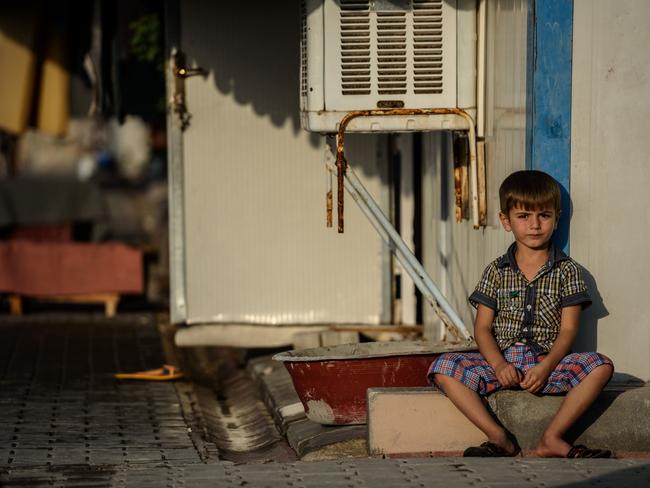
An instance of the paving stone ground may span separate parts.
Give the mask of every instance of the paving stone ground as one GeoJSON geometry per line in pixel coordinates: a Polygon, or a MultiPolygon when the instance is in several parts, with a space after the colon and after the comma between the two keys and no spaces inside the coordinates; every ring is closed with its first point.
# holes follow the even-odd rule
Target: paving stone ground
{"type": "Polygon", "coordinates": [[[164,361],[154,318],[144,315],[128,315],[109,320],[97,315],[40,315],[0,319],[0,486],[196,487],[393,487],[591,487],[650,487],[650,461],[629,459],[609,460],[550,460],[527,458],[493,460],[452,458],[400,459],[345,459],[336,461],[242,464],[220,460],[214,446],[200,437],[190,383],[119,382],[113,379],[113,372],[142,370],[159,366],[164,361]]]}

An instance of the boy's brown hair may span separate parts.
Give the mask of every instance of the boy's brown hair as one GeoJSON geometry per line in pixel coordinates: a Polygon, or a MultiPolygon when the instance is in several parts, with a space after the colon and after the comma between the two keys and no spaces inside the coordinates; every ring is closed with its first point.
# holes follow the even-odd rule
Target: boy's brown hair
{"type": "Polygon", "coordinates": [[[519,204],[527,210],[536,210],[548,206],[553,207],[559,216],[561,203],[560,188],[557,182],[549,175],[541,171],[533,170],[521,170],[510,174],[502,183],[499,190],[500,204],[501,212],[507,215],[511,209],[519,204]]]}

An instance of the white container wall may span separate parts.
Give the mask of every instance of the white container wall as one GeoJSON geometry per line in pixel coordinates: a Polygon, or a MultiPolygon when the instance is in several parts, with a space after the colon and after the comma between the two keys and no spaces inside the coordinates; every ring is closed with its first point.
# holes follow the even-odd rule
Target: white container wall
{"type": "MultiPolygon", "coordinates": [[[[423,259],[426,268],[469,327],[473,322],[473,312],[466,299],[474,288],[484,267],[492,260],[504,253],[511,240],[511,236],[503,231],[498,221],[498,186],[509,173],[525,167],[526,48],[527,30],[527,0],[489,0],[487,4],[486,101],[486,158],[488,225],[484,230],[473,230],[470,222],[455,223],[454,211],[453,163],[450,136],[446,133],[431,133],[424,136],[423,161],[423,259]]],[[[444,331],[431,309],[425,308],[424,318],[426,336],[438,339],[444,331]]]]}
{"type": "MultiPolygon", "coordinates": [[[[191,63],[207,69],[210,75],[186,79],[187,105],[192,117],[183,137],[184,251],[186,318],[187,323],[247,323],[270,324],[345,323],[381,323],[390,321],[390,269],[387,249],[352,201],[347,198],[345,235],[325,227],[325,205],[324,136],[304,132],[299,125],[299,2],[214,2],[194,0],[181,2],[181,45],[191,63]]],[[[348,159],[380,204],[386,209],[388,200],[386,152],[379,136],[358,135],[346,138],[348,159]]]]}
{"type": "Polygon", "coordinates": [[[648,145],[648,118],[650,111],[650,33],[646,25],[650,15],[650,3],[645,0],[624,0],[613,2],[602,0],[575,0],[574,6],[572,123],[571,192],[573,203],[573,213],[571,223],[571,255],[586,268],[595,305],[585,311],[579,345],[581,349],[596,349],[612,358],[619,373],[628,374],[646,381],[650,380],[650,317],[647,311],[650,262],[648,255],[648,242],[650,235],[650,171],[648,145]]]}

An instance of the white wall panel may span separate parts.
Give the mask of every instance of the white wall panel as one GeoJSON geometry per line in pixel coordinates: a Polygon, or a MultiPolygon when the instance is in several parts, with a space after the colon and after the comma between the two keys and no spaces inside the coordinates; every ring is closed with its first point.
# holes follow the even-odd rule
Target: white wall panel
{"type": "Polygon", "coordinates": [[[597,349],[613,359],[617,371],[650,381],[650,318],[645,307],[648,301],[647,283],[650,272],[648,245],[650,222],[650,166],[648,162],[647,132],[650,109],[650,33],[646,25],[650,15],[650,2],[643,0],[623,0],[615,2],[600,0],[576,0],[574,4],[571,187],[573,214],[571,222],[571,254],[587,269],[595,304],[584,314],[579,346],[583,349],[597,349]]]}
{"type": "MultiPolygon", "coordinates": [[[[299,27],[297,2],[214,2],[194,0],[182,2],[182,45],[190,61],[210,71],[208,78],[195,77],[187,80],[187,106],[193,117],[184,137],[185,246],[188,322],[319,323],[326,322],[377,323],[389,321],[387,250],[350,198],[346,202],[346,233],[341,235],[325,226],[324,138],[300,130],[298,115],[298,83],[299,27]]],[[[379,202],[387,206],[386,155],[378,153],[377,136],[347,136],[348,158],[379,202]]]]}
{"type": "MultiPolygon", "coordinates": [[[[454,211],[453,160],[449,133],[435,133],[424,136],[423,187],[423,233],[424,265],[471,330],[473,322],[473,312],[466,299],[473,290],[485,266],[492,260],[504,253],[512,238],[503,231],[498,221],[498,186],[509,173],[525,168],[525,124],[527,0],[489,0],[488,5],[486,95],[486,172],[488,196],[488,226],[481,230],[473,230],[470,222],[455,223],[454,211]]],[[[431,309],[427,307],[424,316],[427,336],[439,338],[442,330],[431,309]]]]}

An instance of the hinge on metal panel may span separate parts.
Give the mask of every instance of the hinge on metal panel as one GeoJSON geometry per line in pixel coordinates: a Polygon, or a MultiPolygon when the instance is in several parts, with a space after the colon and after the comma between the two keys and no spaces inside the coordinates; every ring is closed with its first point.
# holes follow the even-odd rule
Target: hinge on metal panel
{"type": "Polygon", "coordinates": [[[191,114],[187,111],[185,88],[185,79],[192,76],[201,76],[206,77],[207,71],[200,67],[190,68],[186,67],[186,58],[182,51],[175,49],[172,53],[170,61],[170,66],[173,76],[173,88],[171,97],[169,102],[171,111],[179,116],[181,130],[185,130],[190,125],[191,114]]]}

